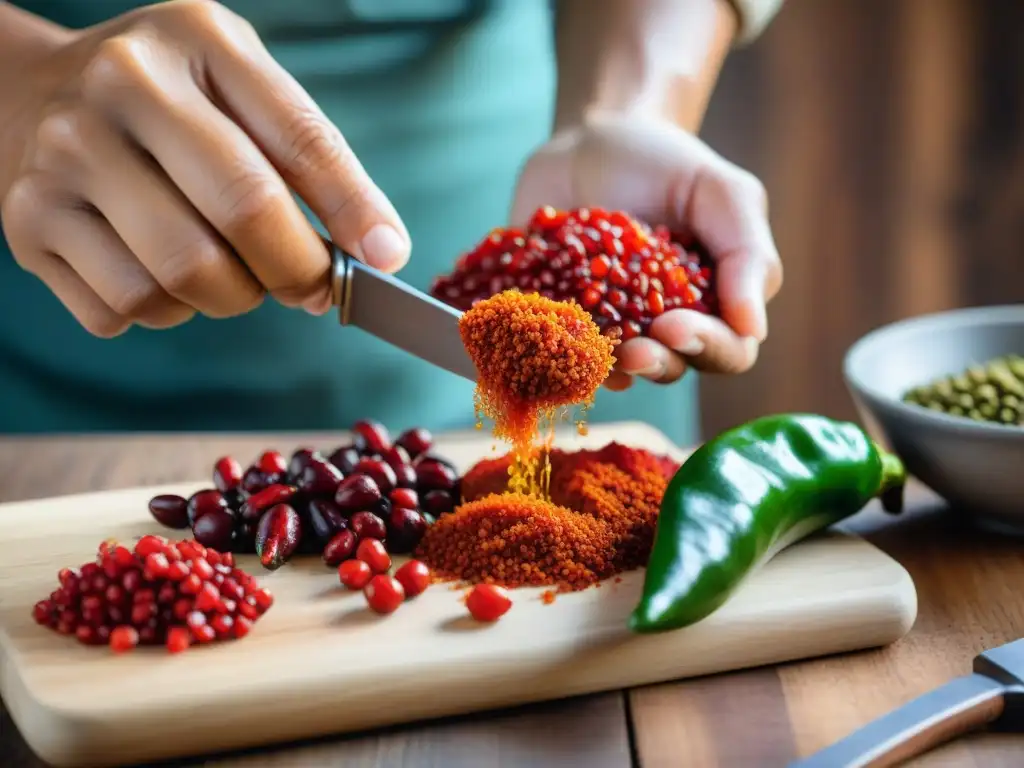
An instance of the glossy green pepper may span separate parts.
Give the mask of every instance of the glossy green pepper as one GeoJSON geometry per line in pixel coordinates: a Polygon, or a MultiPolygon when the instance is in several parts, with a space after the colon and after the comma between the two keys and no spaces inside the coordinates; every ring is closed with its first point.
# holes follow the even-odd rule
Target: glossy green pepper
{"type": "Polygon", "coordinates": [[[727,431],[701,446],[682,464],[665,490],[645,578],[642,596],[629,621],[631,631],[645,633],[679,628],[695,623],[718,609],[750,574],[789,545],[858,512],[875,497],[880,497],[884,508],[893,513],[901,511],[906,472],[901,460],[879,448],[858,425],[809,414],[783,414],[764,417],[727,431]]]}

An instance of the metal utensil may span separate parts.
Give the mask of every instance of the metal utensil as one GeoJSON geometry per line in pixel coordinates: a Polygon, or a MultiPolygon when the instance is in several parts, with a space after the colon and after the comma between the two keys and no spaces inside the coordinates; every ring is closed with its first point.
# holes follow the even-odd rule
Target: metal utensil
{"type": "Polygon", "coordinates": [[[998,730],[1024,730],[1024,638],[981,653],[974,659],[973,674],[957,678],[934,690],[919,697],[856,731],[842,740],[804,759],[790,764],[789,768],[880,768],[897,765],[957,737],[990,724],[998,730]]]}
{"type": "Polygon", "coordinates": [[[338,306],[340,323],[357,327],[384,341],[451,372],[475,382],[477,377],[476,370],[462,343],[458,327],[460,312],[392,276],[370,267],[330,243],[333,267],[333,303],[338,306]]]}

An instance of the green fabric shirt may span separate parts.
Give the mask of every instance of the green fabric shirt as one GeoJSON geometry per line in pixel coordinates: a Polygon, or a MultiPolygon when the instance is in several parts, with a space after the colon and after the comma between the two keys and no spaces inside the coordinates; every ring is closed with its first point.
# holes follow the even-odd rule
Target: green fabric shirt
{"type": "MultiPolygon", "coordinates": [[[[400,277],[422,289],[494,226],[506,221],[517,173],[528,154],[548,137],[556,83],[551,8],[547,0],[231,0],[224,3],[253,23],[278,61],[302,83],[340,128],[372,176],[394,203],[412,235],[413,255],[400,277]]],[[[109,431],[343,429],[359,418],[376,417],[395,430],[418,424],[436,430],[468,427],[474,422],[472,384],[373,339],[360,330],[339,327],[335,312],[319,318],[269,302],[245,316],[219,321],[198,317],[180,327],[157,331],[135,328],[110,341],[90,337],[37,279],[19,269],[0,240],[0,433],[109,431]]],[[[694,440],[694,381],[665,388],[640,382],[628,393],[601,392],[589,417],[593,422],[626,419],[648,420],[682,443],[694,440]]],[[[96,23],[139,5],[122,0],[20,0],[19,6],[75,29],[96,23]]]]}

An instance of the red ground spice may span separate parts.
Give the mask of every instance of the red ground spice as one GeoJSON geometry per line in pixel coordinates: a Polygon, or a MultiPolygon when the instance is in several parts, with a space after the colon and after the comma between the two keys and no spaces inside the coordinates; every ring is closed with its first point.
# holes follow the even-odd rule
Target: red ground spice
{"type": "Polygon", "coordinates": [[[538,295],[508,290],[480,302],[463,314],[459,324],[462,341],[478,372],[475,400],[478,412],[493,420],[495,437],[511,442],[516,462],[509,467],[514,477],[510,490],[543,495],[543,484],[535,476],[538,449],[533,445],[542,416],[553,427],[558,410],[591,403],[598,388],[612,370],[615,360],[612,354],[617,340],[602,334],[590,315],[574,302],[555,301],[538,295]]]}
{"type": "Polygon", "coordinates": [[[614,443],[596,451],[551,451],[550,501],[517,493],[507,493],[511,455],[480,461],[463,477],[463,504],[428,529],[415,554],[427,564],[438,579],[495,583],[508,587],[553,585],[559,591],[575,591],[622,572],[647,564],[660,504],[666,485],[679,464],[666,457],[614,443]]]}

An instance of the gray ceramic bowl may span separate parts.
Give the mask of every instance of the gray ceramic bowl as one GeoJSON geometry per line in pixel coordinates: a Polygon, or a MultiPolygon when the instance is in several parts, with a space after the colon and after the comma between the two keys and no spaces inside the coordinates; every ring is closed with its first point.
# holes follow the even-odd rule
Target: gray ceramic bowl
{"type": "Polygon", "coordinates": [[[1024,534],[1024,428],[977,422],[950,416],[900,402],[905,390],[1004,354],[1024,354],[1024,305],[964,309],[923,316],[891,324],[866,335],[850,348],[844,360],[844,378],[866,428],[874,437],[901,457],[909,472],[949,502],[959,512],[968,514],[984,526],[1024,534]]]}

